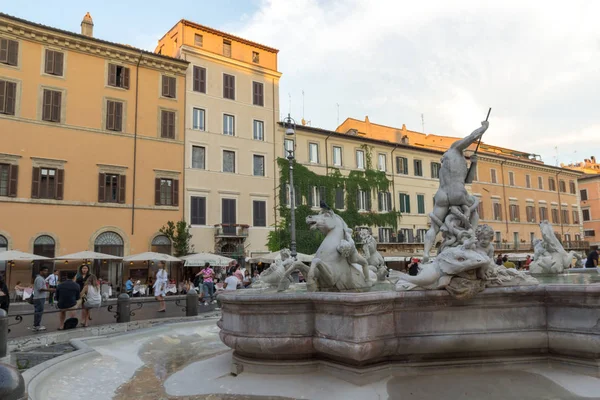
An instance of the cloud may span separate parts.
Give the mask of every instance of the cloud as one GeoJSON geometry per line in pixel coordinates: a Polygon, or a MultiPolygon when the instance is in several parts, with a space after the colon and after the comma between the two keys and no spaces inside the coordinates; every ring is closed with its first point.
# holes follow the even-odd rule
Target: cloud
{"type": "Polygon", "coordinates": [[[423,0],[419,2],[369,0],[262,0],[257,11],[228,28],[236,34],[280,49],[279,70],[284,73],[281,82],[281,113],[289,112],[288,93],[292,95],[292,115],[302,117],[302,89],[305,93],[305,118],[315,126],[332,129],[337,125],[337,102],[340,109],[340,119],[347,117],[363,118],[367,114],[372,122],[401,127],[405,123],[409,129],[421,131],[421,113],[428,133],[463,136],[474,130],[485,117],[488,107],[493,107],[490,129],[483,140],[488,143],[540,154],[546,162],[554,164],[555,146],[559,147],[560,162],[568,161],[560,154],[600,153],[598,112],[600,75],[600,26],[595,20],[600,11],[600,1],[551,2],[506,0],[502,2],[475,0],[423,0]]]}

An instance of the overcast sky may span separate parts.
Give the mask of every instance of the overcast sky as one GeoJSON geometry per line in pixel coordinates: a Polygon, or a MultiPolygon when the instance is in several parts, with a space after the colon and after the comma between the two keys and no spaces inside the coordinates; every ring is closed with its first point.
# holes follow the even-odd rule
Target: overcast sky
{"type": "Polygon", "coordinates": [[[317,127],[333,129],[340,123],[347,117],[362,119],[368,114],[371,122],[422,131],[422,113],[426,132],[462,137],[477,127],[491,105],[490,128],[484,137],[484,142],[539,154],[547,164],[566,163],[600,154],[600,22],[600,1],[428,0],[412,1],[388,0],[180,0],[170,8],[155,0],[104,1],[58,0],[59,8],[47,9],[47,3],[38,0],[20,1],[0,0],[0,11],[76,32],[84,12],[90,11],[95,21],[95,36],[153,50],[158,38],[181,18],[193,20],[279,49],[279,69],[283,74],[280,91],[282,113],[290,112],[298,120],[303,117],[302,94],[304,90],[304,118],[317,127]]]}

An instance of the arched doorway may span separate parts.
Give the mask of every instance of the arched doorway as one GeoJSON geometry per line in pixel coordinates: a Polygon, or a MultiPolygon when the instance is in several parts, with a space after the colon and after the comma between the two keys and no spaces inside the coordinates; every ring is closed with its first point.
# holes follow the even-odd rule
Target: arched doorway
{"type": "MultiPolygon", "coordinates": [[[[124,253],[124,240],[119,234],[112,231],[108,231],[100,234],[94,241],[94,251],[97,252],[116,256],[123,257],[124,253]]],[[[94,265],[94,272],[98,277],[105,281],[109,281],[113,287],[119,290],[121,281],[121,271],[122,263],[119,261],[99,260],[95,260],[94,265]]]]}
{"type": "MultiPolygon", "coordinates": [[[[55,256],[55,250],[56,244],[54,238],[48,235],[39,235],[35,240],[33,246],[33,254],[46,257],[53,259],[55,256]]],[[[54,268],[54,261],[34,261],[32,269],[32,279],[39,273],[40,267],[44,266],[48,267],[50,274],[54,268]]]]}
{"type": "Polygon", "coordinates": [[[163,235],[158,235],[152,240],[151,247],[151,251],[154,252],[164,254],[172,255],[172,245],[171,241],[167,236],[163,235]]]}

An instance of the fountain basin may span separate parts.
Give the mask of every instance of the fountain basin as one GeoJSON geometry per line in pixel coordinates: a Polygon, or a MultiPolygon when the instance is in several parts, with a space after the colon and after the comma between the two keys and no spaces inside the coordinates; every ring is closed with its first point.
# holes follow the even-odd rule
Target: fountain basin
{"type": "Polygon", "coordinates": [[[351,369],[357,375],[387,366],[409,363],[431,363],[470,364],[474,362],[497,362],[551,359],[592,368],[592,373],[597,375],[600,358],[600,285],[540,285],[534,286],[489,288],[472,299],[464,301],[454,299],[445,291],[346,293],[227,293],[219,296],[222,306],[222,317],[219,323],[221,341],[234,350],[233,362],[236,369],[270,371],[281,373],[285,368],[317,368],[321,364],[332,368],[351,369]]]}

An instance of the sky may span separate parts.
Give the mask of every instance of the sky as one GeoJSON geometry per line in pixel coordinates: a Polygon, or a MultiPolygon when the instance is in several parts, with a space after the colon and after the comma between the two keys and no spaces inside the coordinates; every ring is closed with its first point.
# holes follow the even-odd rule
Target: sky
{"type": "Polygon", "coordinates": [[[82,16],[89,11],[94,19],[94,36],[154,51],[159,38],[182,17],[279,49],[279,69],[283,74],[280,86],[280,110],[298,120],[305,118],[315,127],[334,129],[348,117],[363,119],[368,115],[371,122],[417,131],[450,136],[465,136],[478,127],[491,106],[490,127],[483,138],[486,143],[541,155],[545,162],[552,165],[580,161],[593,155],[600,156],[600,36],[600,1],[482,0],[269,0],[179,0],[170,7],[156,0],[95,0],[54,0],[52,9],[40,0],[0,1],[0,11],[26,19],[77,32],[82,16]]]}

